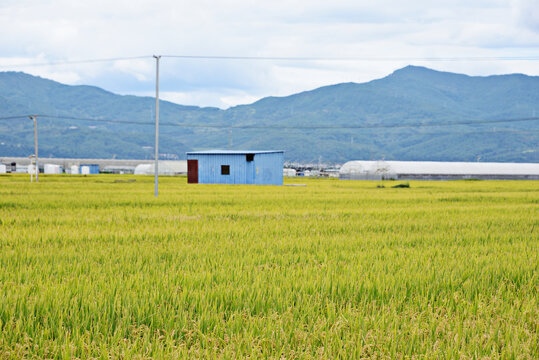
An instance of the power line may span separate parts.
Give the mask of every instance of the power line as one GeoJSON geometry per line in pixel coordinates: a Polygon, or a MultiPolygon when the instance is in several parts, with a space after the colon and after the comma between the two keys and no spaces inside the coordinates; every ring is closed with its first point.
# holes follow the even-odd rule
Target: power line
{"type": "MultiPolygon", "coordinates": [[[[539,117],[530,117],[528,118],[498,119],[490,120],[466,121],[447,123],[422,123],[402,124],[380,125],[339,125],[317,126],[290,126],[246,125],[214,125],[175,123],[162,123],[163,126],[172,126],[190,128],[204,128],[227,129],[300,129],[307,130],[311,129],[315,130],[324,129],[359,129],[382,128],[397,128],[420,127],[452,126],[457,125],[464,125],[485,124],[511,122],[522,122],[539,120],[539,117]]],[[[101,119],[63,117],[46,115],[39,115],[40,117],[49,118],[55,118],[76,120],[83,121],[94,121],[146,125],[155,125],[151,122],[143,122],[101,119]]]]}
{"type": "MultiPolygon", "coordinates": [[[[341,129],[373,129],[396,128],[411,128],[436,127],[491,124],[496,123],[506,123],[521,122],[538,121],[539,117],[527,117],[525,118],[513,118],[482,120],[472,120],[442,123],[425,123],[419,122],[407,124],[393,124],[385,125],[381,124],[365,125],[343,125],[299,126],[254,125],[224,125],[173,123],[162,123],[159,125],[166,126],[189,128],[227,129],[266,129],[287,130],[291,129],[308,130],[341,129]]],[[[136,125],[156,125],[152,122],[134,121],[126,120],[104,119],[77,117],[38,114],[37,117],[52,119],[60,119],[77,121],[96,122],[136,125]]],[[[22,115],[18,116],[0,117],[0,120],[8,120],[26,118],[31,115],[22,115]]]]}
{"type": "MultiPolygon", "coordinates": [[[[279,61],[314,62],[318,61],[333,62],[367,62],[390,61],[449,62],[472,62],[495,61],[539,61],[539,56],[534,55],[528,56],[473,56],[451,57],[397,57],[371,56],[349,57],[304,57],[274,56],[237,56],[215,55],[177,55],[162,55],[163,58],[193,59],[206,60],[232,60],[255,61],[279,61]]],[[[140,56],[107,58],[72,60],[63,60],[47,62],[15,64],[0,65],[0,68],[11,68],[51,66],[81,64],[111,62],[125,60],[152,59],[152,55],[142,55],[140,56]]]]}
{"type": "MultiPolygon", "coordinates": [[[[154,125],[154,122],[142,122],[136,121],[107,119],[87,118],[64,116],[38,114],[37,117],[51,119],[59,119],[79,121],[97,122],[112,123],[124,124],[139,125],[154,125]]],[[[0,121],[4,120],[21,119],[27,118],[31,115],[20,115],[18,116],[0,117],[0,121]]],[[[179,126],[176,124],[167,124],[170,126],[179,126]]],[[[168,125],[166,124],[160,124],[163,125],[168,125]]]]}
{"type": "Polygon", "coordinates": [[[539,132],[539,128],[537,129],[529,129],[525,131],[520,130],[506,129],[488,129],[481,131],[482,130],[463,132],[465,133],[459,133],[459,135],[464,135],[483,134],[487,132],[490,133],[500,133],[498,132],[517,134],[522,134],[537,133],[539,132]]]}
{"type": "Polygon", "coordinates": [[[307,62],[314,61],[335,61],[339,62],[346,61],[357,62],[370,61],[424,61],[433,62],[438,61],[442,62],[461,61],[535,61],[539,60],[539,56],[485,56],[449,57],[380,57],[376,56],[370,57],[365,56],[361,57],[285,57],[263,56],[231,56],[209,55],[162,55],[162,57],[167,58],[196,59],[221,60],[245,60],[278,61],[303,61],[307,62]]]}
{"type": "Polygon", "coordinates": [[[153,56],[134,56],[132,57],[127,57],[105,58],[95,59],[73,60],[64,60],[48,62],[36,63],[15,64],[1,65],[0,64],[0,68],[17,67],[30,67],[49,66],[64,65],[79,64],[94,63],[109,62],[125,60],[148,59],[153,56]]]}
{"type": "Polygon", "coordinates": [[[32,115],[15,115],[17,116],[0,117],[0,120],[7,120],[16,119],[27,118],[32,115]]]}

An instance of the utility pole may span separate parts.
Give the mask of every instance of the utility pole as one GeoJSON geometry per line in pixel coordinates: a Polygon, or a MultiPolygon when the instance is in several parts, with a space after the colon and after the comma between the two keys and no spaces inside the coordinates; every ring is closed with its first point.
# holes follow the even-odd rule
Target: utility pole
{"type": "Polygon", "coordinates": [[[29,117],[32,119],[34,123],[34,135],[35,155],[35,168],[36,182],[40,181],[39,180],[39,174],[38,155],[38,146],[37,127],[37,115],[33,115],[29,117]]]}
{"type": "Polygon", "coordinates": [[[159,61],[161,56],[154,55],[153,57],[156,59],[156,91],[155,124],[155,167],[154,165],[155,171],[155,197],[158,198],[158,171],[159,149],[159,61]]]}
{"type": "MultiPolygon", "coordinates": [[[[35,163],[34,161],[35,157],[34,155],[30,155],[29,157],[30,161],[30,165],[34,165],[35,167],[35,163]]],[[[31,184],[33,181],[34,172],[30,171],[31,179],[31,184]]]]}

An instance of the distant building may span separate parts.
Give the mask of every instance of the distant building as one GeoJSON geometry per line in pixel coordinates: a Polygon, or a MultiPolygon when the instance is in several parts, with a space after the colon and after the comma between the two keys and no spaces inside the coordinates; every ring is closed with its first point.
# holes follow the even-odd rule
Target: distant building
{"type": "Polygon", "coordinates": [[[456,162],[405,161],[351,161],[344,164],[341,168],[339,174],[339,178],[345,180],[448,180],[471,179],[492,179],[507,180],[511,179],[534,180],[539,180],[539,164],[533,163],[456,162]]]}
{"type": "Polygon", "coordinates": [[[295,169],[291,168],[284,168],[283,171],[283,176],[290,177],[295,177],[297,173],[297,171],[295,169]]]}
{"type": "Polygon", "coordinates": [[[100,172],[106,174],[134,174],[135,166],[126,166],[108,165],[100,169],[100,172]]]}
{"type": "MultiPolygon", "coordinates": [[[[158,169],[159,175],[169,175],[171,176],[176,175],[183,175],[187,174],[187,161],[183,160],[173,161],[167,161],[159,160],[158,165],[158,169]]],[[[155,165],[153,162],[146,164],[141,164],[137,165],[134,169],[134,175],[155,175],[155,165]]]]}
{"type": "Polygon", "coordinates": [[[283,173],[284,151],[242,151],[212,150],[211,151],[187,152],[188,170],[188,183],[214,184],[245,184],[268,185],[283,185],[283,173]]]}
{"type": "MultiPolygon", "coordinates": [[[[63,171],[62,167],[60,165],[52,164],[44,164],[44,173],[47,174],[61,174],[63,171]]],[[[33,172],[36,171],[32,169],[31,171],[33,172]]]]}
{"type": "Polygon", "coordinates": [[[87,165],[81,165],[80,168],[80,174],[84,175],[93,174],[99,174],[99,165],[97,164],[89,164],[87,165]]]}

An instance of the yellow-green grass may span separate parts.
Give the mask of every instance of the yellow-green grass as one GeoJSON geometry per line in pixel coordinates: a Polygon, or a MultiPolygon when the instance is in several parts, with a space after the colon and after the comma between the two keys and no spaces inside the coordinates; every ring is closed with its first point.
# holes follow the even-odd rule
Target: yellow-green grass
{"type": "Polygon", "coordinates": [[[284,183],[304,183],[307,187],[199,185],[187,185],[185,177],[161,177],[159,199],[153,197],[153,177],[113,176],[40,176],[40,183],[29,184],[29,176],[0,175],[0,358],[268,358],[509,358],[538,359],[539,314],[539,181],[486,181],[410,182],[410,188],[376,188],[380,182],[295,179],[286,179],[284,183]]]}

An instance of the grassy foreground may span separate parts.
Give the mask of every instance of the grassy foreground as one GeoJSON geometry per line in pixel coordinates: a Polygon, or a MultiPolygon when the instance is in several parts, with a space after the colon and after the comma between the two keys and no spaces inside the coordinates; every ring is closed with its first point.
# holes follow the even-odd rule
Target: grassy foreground
{"type": "Polygon", "coordinates": [[[185,178],[161,178],[160,199],[153,199],[153,178],[126,176],[42,176],[40,184],[30,184],[27,176],[0,176],[0,359],[40,358],[314,358],[501,358],[538,359],[539,315],[539,181],[491,181],[411,182],[408,189],[376,188],[377,182],[325,180],[285,180],[308,185],[295,187],[187,185],[185,178]]]}

